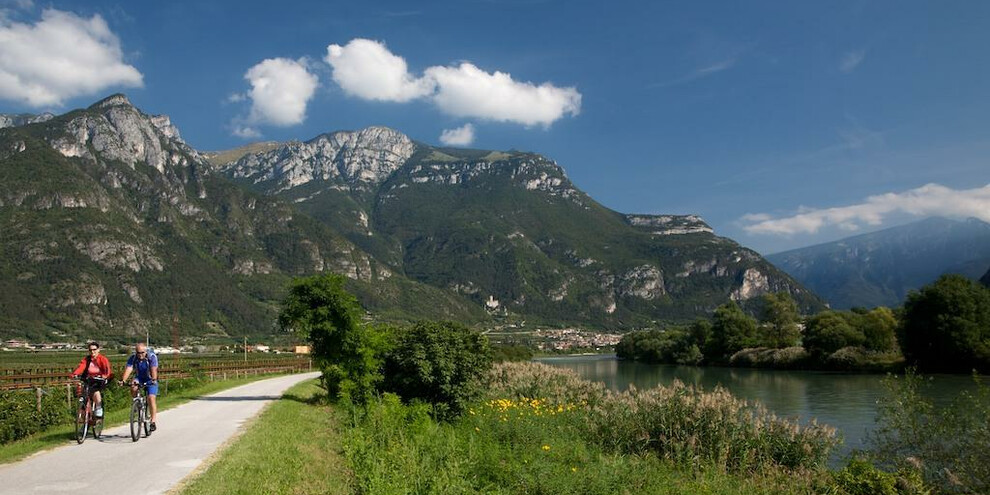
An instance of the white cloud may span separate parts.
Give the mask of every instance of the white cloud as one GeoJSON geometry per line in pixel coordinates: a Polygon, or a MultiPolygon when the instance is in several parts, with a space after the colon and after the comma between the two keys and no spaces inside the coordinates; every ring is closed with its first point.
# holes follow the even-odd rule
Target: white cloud
{"type": "Polygon", "coordinates": [[[574,88],[559,88],[547,83],[539,85],[514,81],[509,74],[500,72],[488,73],[469,63],[463,63],[456,67],[431,67],[426,70],[426,76],[436,81],[437,92],[432,99],[444,113],[456,116],[517,123],[529,126],[538,124],[548,126],[567,114],[576,115],[580,112],[581,94],[574,88]]]}
{"type": "Polygon", "coordinates": [[[89,19],[67,12],[46,8],[37,24],[23,24],[0,18],[0,98],[22,102],[35,107],[54,105],[61,106],[67,98],[95,94],[114,86],[139,87],[143,86],[143,76],[136,68],[123,62],[123,56],[119,40],[101,16],[95,15],[89,19]]]}
{"type": "Polygon", "coordinates": [[[980,188],[961,190],[956,190],[937,184],[929,184],[903,193],[889,193],[868,197],[863,203],[847,206],[824,209],[804,209],[794,216],[774,219],[765,214],[747,215],[740,220],[752,223],[743,227],[748,233],[785,235],[802,234],[814,234],[823,227],[832,226],[849,231],[856,231],[864,225],[880,226],[886,216],[897,213],[921,216],[975,217],[990,223],[990,184],[980,188]]]}
{"type": "Polygon", "coordinates": [[[370,100],[397,102],[405,102],[429,95],[433,90],[432,82],[426,79],[416,78],[409,73],[404,59],[391,53],[383,43],[360,38],[354,39],[344,46],[333,44],[328,46],[325,61],[333,67],[332,78],[347,94],[370,100]]]}
{"type": "Polygon", "coordinates": [[[450,67],[436,66],[427,68],[420,78],[410,73],[404,59],[390,52],[383,43],[365,39],[354,39],[344,46],[334,44],[328,45],[326,61],[333,69],[333,79],[347,94],[369,100],[396,102],[406,102],[418,99],[427,99],[448,115],[522,124],[527,126],[538,125],[548,126],[566,115],[576,115],[580,112],[581,94],[573,87],[560,88],[549,83],[537,84],[514,81],[510,74],[501,72],[487,73],[469,62],[450,67]]]}
{"type": "Polygon", "coordinates": [[[444,130],[440,137],[440,142],[445,145],[450,146],[467,146],[473,143],[475,136],[475,128],[470,122],[458,128],[444,130]]]}
{"type": "Polygon", "coordinates": [[[260,138],[262,135],[260,131],[255,128],[247,126],[240,125],[236,125],[233,127],[232,134],[236,136],[247,139],[253,139],[260,138]]]}
{"type": "Polygon", "coordinates": [[[860,49],[862,50],[855,50],[844,54],[839,63],[839,70],[844,73],[849,73],[853,71],[864,61],[866,54],[866,50],[860,49]]]}
{"type": "Polygon", "coordinates": [[[284,127],[302,123],[305,119],[306,108],[318,84],[318,77],[308,71],[303,60],[298,61],[284,58],[274,58],[265,60],[250,68],[243,77],[250,82],[252,87],[246,95],[251,101],[252,105],[246,121],[253,130],[253,125],[266,124],[284,127]]]}

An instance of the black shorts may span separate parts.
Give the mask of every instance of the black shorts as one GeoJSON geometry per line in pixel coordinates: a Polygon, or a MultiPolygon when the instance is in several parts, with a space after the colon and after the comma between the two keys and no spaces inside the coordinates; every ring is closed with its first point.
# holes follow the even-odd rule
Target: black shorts
{"type": "Polygon", "coordinates": [[[104,379],[90,378],[86,378],[84,379],[89,386],[91,392],[101,391],[106,388],[108,381],[104,379]]]}

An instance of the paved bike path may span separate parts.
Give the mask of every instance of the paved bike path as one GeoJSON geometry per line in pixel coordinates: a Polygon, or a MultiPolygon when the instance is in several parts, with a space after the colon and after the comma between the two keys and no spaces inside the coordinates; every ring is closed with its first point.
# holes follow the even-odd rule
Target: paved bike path
{"type": "Polygon", "coordinates": [[[294,384],[316,377],[318,372],[282,376],[251,383],[197,399],[158,414],[158,430],[148,437],[132,443],[128,425],[105,429],[100,440],[89,437],[81,446],[67,439],[67,445],[12,464],[0,465],[0,494],[27,494],[96,493],[103,495],[129,494],[163,494],[192,472],[207,458],[238,431],[239,427],[294,384]]]}

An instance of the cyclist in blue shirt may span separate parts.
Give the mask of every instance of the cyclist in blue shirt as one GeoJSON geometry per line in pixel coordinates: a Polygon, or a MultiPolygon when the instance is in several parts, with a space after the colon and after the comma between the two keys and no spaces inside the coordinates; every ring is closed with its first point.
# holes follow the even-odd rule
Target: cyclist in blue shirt
{"type": "Polygon", "coordinates": [[[130,383],[132,397],[136,397],[138,390],[138,384],[147,384],[147,393],[151,414],[150,430],[155,432],[157,411],[156,397],[158,390],[157,384],[158,372],[158,358],[154,353],[149,351],[145,343],[138,343],[135,347],[135,354],[129,357],[122,379],[122,383],[126,383],[132,372],[136,371],[135,380],[130,383]]]}

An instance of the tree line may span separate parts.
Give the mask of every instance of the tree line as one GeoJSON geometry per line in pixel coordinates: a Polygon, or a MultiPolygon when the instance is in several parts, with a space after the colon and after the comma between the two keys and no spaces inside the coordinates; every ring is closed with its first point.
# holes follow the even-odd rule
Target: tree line
{"type": "Polygon", "coordinates": [[[990,370],[990,289],[959,275],[946,275],[929,285],[910,293],[902,307],[893,309],[882,307],[872,309],[828,310],[807,316],[801,315],[795,302],[787,293],[768,294],[762,297],[753,316],[731,301],[717,308],[711,319],[699,319],[687,325],[632,332],[624,336],[616,348],[618,357],[648,362],[691,365],[712,364],[791,368],[859,369],[889,369],[907,365],[931,372],[985,372],[990,370]]]}

